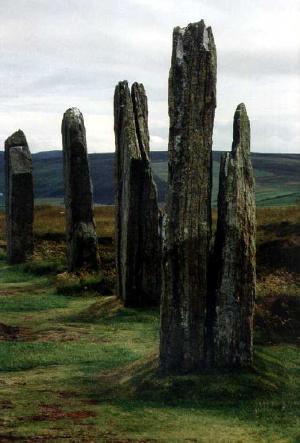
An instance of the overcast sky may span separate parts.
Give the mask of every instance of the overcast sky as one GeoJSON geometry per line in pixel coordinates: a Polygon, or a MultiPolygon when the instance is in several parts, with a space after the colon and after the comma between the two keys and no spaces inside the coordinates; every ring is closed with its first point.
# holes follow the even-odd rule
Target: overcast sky
{"type": "Polygon", "coordinates": [[[116,82],[125,79],[144,83],[149,101],[149,120],[152,150],[167,149],[168,131],[167,86],[173,27],[202,19],[213,28],[218,56],[217,106],[214,133],[214,149],[230,150],[232,140],[232,121],[235,108],[240,101],[246,104],[252,127],[252,150],[258,152],[300,152],[300,0],[294,0],[97,0],[0,0],[0,142],[2,146],[5,139],[18,128],[24,129],[32,152],[61,148],[60,126],[63,112],[70,107],[79,107],[85,119],[89,152],[108,152],[114,150],[113,118],[113,95],[116,82]]]}

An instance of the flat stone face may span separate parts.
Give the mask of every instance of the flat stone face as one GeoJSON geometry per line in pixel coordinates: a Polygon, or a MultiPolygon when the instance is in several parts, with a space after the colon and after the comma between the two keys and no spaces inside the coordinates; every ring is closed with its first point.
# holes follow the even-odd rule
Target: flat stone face
{"type": "Polygon", "coordinates": [[[232,152],[223,154],[221,161],[218,203],[218,217],[213,266],[212,272],[214,276],[215,315],[213,325],[213,365],[220,367],[231,367],[248,366],[252,364],[253,330],[253,315],[256,279],[255,272],[255,240],[256,226],[255,203],[255,186],[252,166],[250,158],[250,124],[244,104],[240,104],[237,108],[234,119],[232,152]]]}
{"type": "Polygon", "coordinates": [[[65,112],[62,123],[62,134],[64,166],[65,196],[66,218],[67,249],[68,253],[68,265],[69,271],[74,271],[82,268],[95,269],[99,269],[99,259],[97,251],[97,238],[93,213],[93,207],[92,188],[88,160],[85,129],[83,117],[80,111],[76,108],[70,108],[65,112]]]}
{"type": "Polygon", "coordinates": [[[8,262],[12,264],[23,262],[31,258],[33,251],[33,226],[34,208],[33,187],[32,164],[31,156],[25,136],[20,129],[7,139],[5,143],[5,181],[6,221],[7,243],[7,252],[8,262]]]}
{"type": "Polygon", "coordinates": [[[199,369],[204,365],[204,337],[207,289],[208,256],[211,233],[211,211],[212,137],[216,99],[216,50],[211,28],[206,28],[204,21],[181,28],[175,28],[173,34],[173,49],[169,81],[169,114],[170,118],[167,205],[164,223],[163,270],[163,294],[161,310],[161,332],[160,355],[161,368],[166,371],[189,372],[199,369]]]}
{"type": "Polygon", "coordinates": [[[148,112],[147,99],[143,85],[134,83],[130,94],[127,82],[119,82],[115,90],[114,103],[116,154],[116,236],[117,293],[127,306],[137,306],[154,305],[159,303],[161,283],[160,256],[160,241],[158,231],[158,222],[159,212],[157,202],[157,191],[153,179],[148,155],[149,149],[148,112]]]}

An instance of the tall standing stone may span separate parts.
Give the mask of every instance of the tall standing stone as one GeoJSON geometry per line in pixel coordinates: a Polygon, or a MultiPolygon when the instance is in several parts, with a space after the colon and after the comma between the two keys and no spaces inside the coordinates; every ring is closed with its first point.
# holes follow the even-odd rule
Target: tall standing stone
{"type": "Polygon", "coordinates": [[[160,242],[158,230],[159,218],[159,213],[157,201],[157,191],[152,175],[149,158],[149,146],[148,113],[147,99],[143,85],[134,83],[130,94],[127,82],[119,82],[115,90],[114,105],[116,155],[116,239],[117,293],[127,306],[133,306],[158,305],[160,298],[161,280],[160,257],[160,242]]]}
{"type": "Polygon", "coordinates": [[[69,271],[75,271],[82,268],[91,269],[98,269],[99,265],[99,259],[97,249],[97,237],[93,213],[93,207],[92,188],[89,167],[86,140],[86,135],[83,117],[80,111],[76,108],[69,108],[63,116],[62,127],[63,157],[64,163],[65,199],[67,245],[68,265],[69,271]]]}
{"type": "Polygon", "coordinates": [[[212,136],[216,103],[216,50],[211,28],[205,27],[204,20],[181,28],[175,28],[173,34],[173,49],[169,81],[169,114],[170,118],[168,176],[168,192],[164,225],[163,268],[163,292],[161,310],[160,362],[163,371],[191,372],[204,366],[204,340],[207,288],[208,256],[211,234],[212,136]]]}
{"type": "Polygon", "coordinates": [[[255,268],[255,239],[256,225],[255,202],[255,186],[252,166],[250,156],[250,124],[244,104],[240,104],[237,108],[234,116],[232,152],[223,154],[221,159],[218,204],[218,217],[214,257],[214,267],[212,271],[214,275],[215,317],[213,327],[214,346],[213,353],[213,364],[219,367],[239,367],[252,365],[253,331],[253,315],[256,279],[255,268]]]}
{"type": "Polygon", "coordinates": [[[7,252],[8,262],[12,264],[23,262],[31,258],[33,251],[33,229],[34,207],[33,187],[32,164],[31,154],[24,134],[20,129],[7,139],[5,143],[5,180],[6,188],[5,192],[6,216],[7,248],[7,252]]]}

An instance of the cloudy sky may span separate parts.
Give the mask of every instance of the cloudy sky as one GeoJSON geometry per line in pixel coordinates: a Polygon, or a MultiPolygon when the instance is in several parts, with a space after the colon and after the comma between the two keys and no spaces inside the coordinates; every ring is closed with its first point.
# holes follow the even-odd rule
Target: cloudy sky
{"type": "Polygon", "coordinates": [[[43,0],[0,0],[0,142],[2,147],[5,139],[18,128],[25,130],[32,152],[61,148],[60,124],[63,112],[70,106],[80,107],[85,119],[89,152],[108,152],[114,150],[113,118],[113,96],[115,84],[121,80],[144,82],[149,102],[149,120],[152,150],[166,149],[168,136],[167,85],[173,27],[204,19],[207,25],[212,26],[218,53],[218,98],[214,134],[214,149],[230,150],[232,135],[232,119],[235,108],[240,101],[246,104],[252,127],[252,150],[258,152],[300,152],[300,40],[299,36],[300,0],[43,0]]]}

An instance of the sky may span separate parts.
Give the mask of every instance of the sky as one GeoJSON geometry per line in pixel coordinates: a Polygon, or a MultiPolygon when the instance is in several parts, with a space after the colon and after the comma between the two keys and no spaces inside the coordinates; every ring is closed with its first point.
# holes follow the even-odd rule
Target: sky
{"type": "Polygon", "coordinates": [[[168,74],[171,57],[172,31],[175,26],[182,26],[204,19],[206,24],[212,27],[216,44],[218,61],[217,104],[213,141],[213,150],[230,150],[232,141],[232,122],[235,109],[240,102],[245,102],[251,123],[252,152],[278,152],[300,153],[300,0],[292,0],[66,0],[0,0],[0,146],[11,133],[20,128],[24,130],[32,152],[61,148],[61,122],[64,111],[70,107],[78,107],[84,115],[89,152],[114,152],[113,108],[114,87],[120,80],[137,81],[144,84],[148,97],[151,150],[166,150],[168,145],[168,74]]]}

